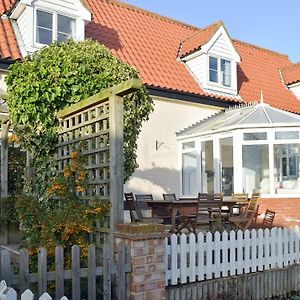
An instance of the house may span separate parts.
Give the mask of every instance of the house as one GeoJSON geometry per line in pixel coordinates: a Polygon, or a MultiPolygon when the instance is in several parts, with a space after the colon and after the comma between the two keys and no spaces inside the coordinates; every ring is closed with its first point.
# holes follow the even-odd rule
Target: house
{"type": "MultiPolygon", "coordinates": [[[[55,40],[63,41],[70,37],[76,40],[82,40],[87,37],[94,39],[107,46],[113,54],[126,63],[137,68],[155,104],[155,109],[148,122],[144,124],[138,143],[138,158],[139,168],[126,184],[125,189],[138,193],[151,193],[158,197],[164,192],[174,192],[178,195],[188,195],[199,190],[224,191],[228,194],[232,191],[251,191],[258,188],[262,193],[261,209],[270,208],[290,219],[300,219],[300,212],[294,209],[300,206],[300,192],[298,188],[299,170],[299,134],[300,124],[297,116],[300,112],[300,65],[291,63],[288,56],[231,38],[223,22],[219,21],[205,28],[199,28],[170,19],[118,1],[110,0],[0,0],[0,12],[1,16],[0,29],[0,89],[5,93],[5,85],[3,81],[9,65],[55,40]],[[261,131],[260,127],[255,125],[254,136],[247,136],[247,132],[240,132],[236,135],[230,135],[228,127],[223,139],[219,136],[211,137],[217,119],[225,123],[227,115],[235,115],[240,112],[245,113],[251,111],[267,119],[271,117],[267,112],[281,115],[275,120],[283,137],[277,145],[275,137],[277,130],[261,131]],[[268,155],[269,168],[257,167],[253,170],[242,162],[242,146],[233,150],[234,145],[239,145],[232,140],[243,139],[243,133],[249,147],[251,139],[256,139],[255,143],[266,145],[259,148],[262,155],[268,155]],[[286,123],[293,128],[287,130],[281,122],[280,116],[286,116],[294,124],[286,123]],[[201,134],[202,126],[213,123],[206,137],[201,134]],[[221,162],[222,150],[227,158],[226,164],[221,162]],[[225,113],[219,111],[240,106],[225,113]],[[268,143],[262,143],[262,138],[267,136],[268,143]],[[256,108],[252,103],[262,101],[256,108]],[[237,174],[233,175],[233,170],[239,170],[237,174]],[[207,119],[206,124],[199,121],[207,119]],[[194,136],[188,135],[193,130],[194,136]],[[282,143],[290,145],[285,148],[282,143]]],[[[245,155],[253,158],[258,151],[250,147],[245,155]]],[[[272,119],[267,128],[273,128],[272,119]]],[[[237,119],[236,130],[241,119],[237,119]]],[[[252,166],[254,162],[248,161],[248,165],[252,166]]],[[[255,164],[260,165],[261,161],[257,160],[255,164]]]]}

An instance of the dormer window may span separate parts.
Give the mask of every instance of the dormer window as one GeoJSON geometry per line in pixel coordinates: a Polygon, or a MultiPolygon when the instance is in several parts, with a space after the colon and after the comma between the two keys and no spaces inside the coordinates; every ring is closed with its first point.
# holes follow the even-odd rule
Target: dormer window
{"type": "Polygon", "coordinates": [[[228,87],[232,86],[231,85],[231,61],[222,58],[212,57],[214,56],[209,56],[209,81],[215,83],[228,87]]]}
{"type": "Polygon", "coordinates": [[[62,15],[55,13],[51,13],[39,10],[36,10],[36,42],[39,44],[47,45],[53,42],[53,41],[57,41],[61,42],[65,41],[69,38],[73,38],[75,31],[75,19],[62,15]]]}

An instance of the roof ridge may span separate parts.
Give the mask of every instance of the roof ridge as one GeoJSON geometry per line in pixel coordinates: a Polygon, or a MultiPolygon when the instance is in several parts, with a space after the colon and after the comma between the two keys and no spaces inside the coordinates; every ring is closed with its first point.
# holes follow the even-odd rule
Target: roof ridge
{"type": "Polygon", "coordinates": [[[196,30],[199,30],[200,28],[194,25],[188,24],[182,21],[177,20],[173,18],[167,17],[159,14],[139,7],[125,2],[122,2],[122,0],[99,0],[103,2],[108,2],[114,5],[126,7],[126,8],[134,10],[138,12],[147,14],[151,16],[156,17],[162,20],[177,24],[182,26],[185,27],[196,30]]]}
{"type": "Polygon", "coordinates": [[[268,52],[278,56],[281,56],[289,58],[290,57],[286,54],[281,53],[270,49],[266,48],[253,44],[246,42],[233,38],[232,39],[232,40],[234,43],[238,43],[243,44],[247,46],[255,48],[259,50],[268,52]]]}
{"type": "Polygon", "coordinates": [[[180,42],[183,43],[191,39],[199,34],[204,32],[209,29],[209,28],[214,26],[217,25],[221,26],[222,24],[224,27],[224,24],[222,20],[219,20],[203,28],[198,28],[200,29],[193,34],[180,42]]]}

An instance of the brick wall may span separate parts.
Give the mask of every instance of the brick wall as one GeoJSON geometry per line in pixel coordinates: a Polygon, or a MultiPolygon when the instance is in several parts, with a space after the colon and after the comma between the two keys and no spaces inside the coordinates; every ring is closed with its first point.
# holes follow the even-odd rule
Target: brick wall
{"type": "Polygon", "coordinates": [[[135,300],[154,300],[159,299],[164,300],[166,296],[165,289],[164,253],[164,239],[165,237],[163,225],[145,224],[121,224],[117,226],[115,235],[116,239],[116,243],[123,241],[128,251],[130,261],[132,270],[129,276],[126,289],[127,291],[126,299],[135,300]]]}
{"type": "Polygon", "coordinates": [[[259,202],[259,213],[262,214],[268,209],[276,212],[274,224],[276,226],[283,226],[300,225],[300,198],[261,198],[259,202]]]}

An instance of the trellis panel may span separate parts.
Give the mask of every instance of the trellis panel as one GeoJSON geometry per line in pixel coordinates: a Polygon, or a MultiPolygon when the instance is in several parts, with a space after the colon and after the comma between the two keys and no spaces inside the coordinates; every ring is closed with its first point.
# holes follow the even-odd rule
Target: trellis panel
{"type": "Polygon", "coordinates": [[[109,199],[111,203],[110,232],[114,231],[115,224],[123,222],[123,100],[123,96],[132,92],[140,88],[143,85],[139,79],[131,79],[84,100],[58,112],[58,116],[61,129],[58,134],[57,155],[57,166],[61,172],[65,166],[70,165],[71,157],[72,152],[76,151],[80,152],[84,162],[84,167],[87,173],[88,181],[88,187],[82,192],[77,193],[81,198],[89,200],[96,199],[109,199]]]}

